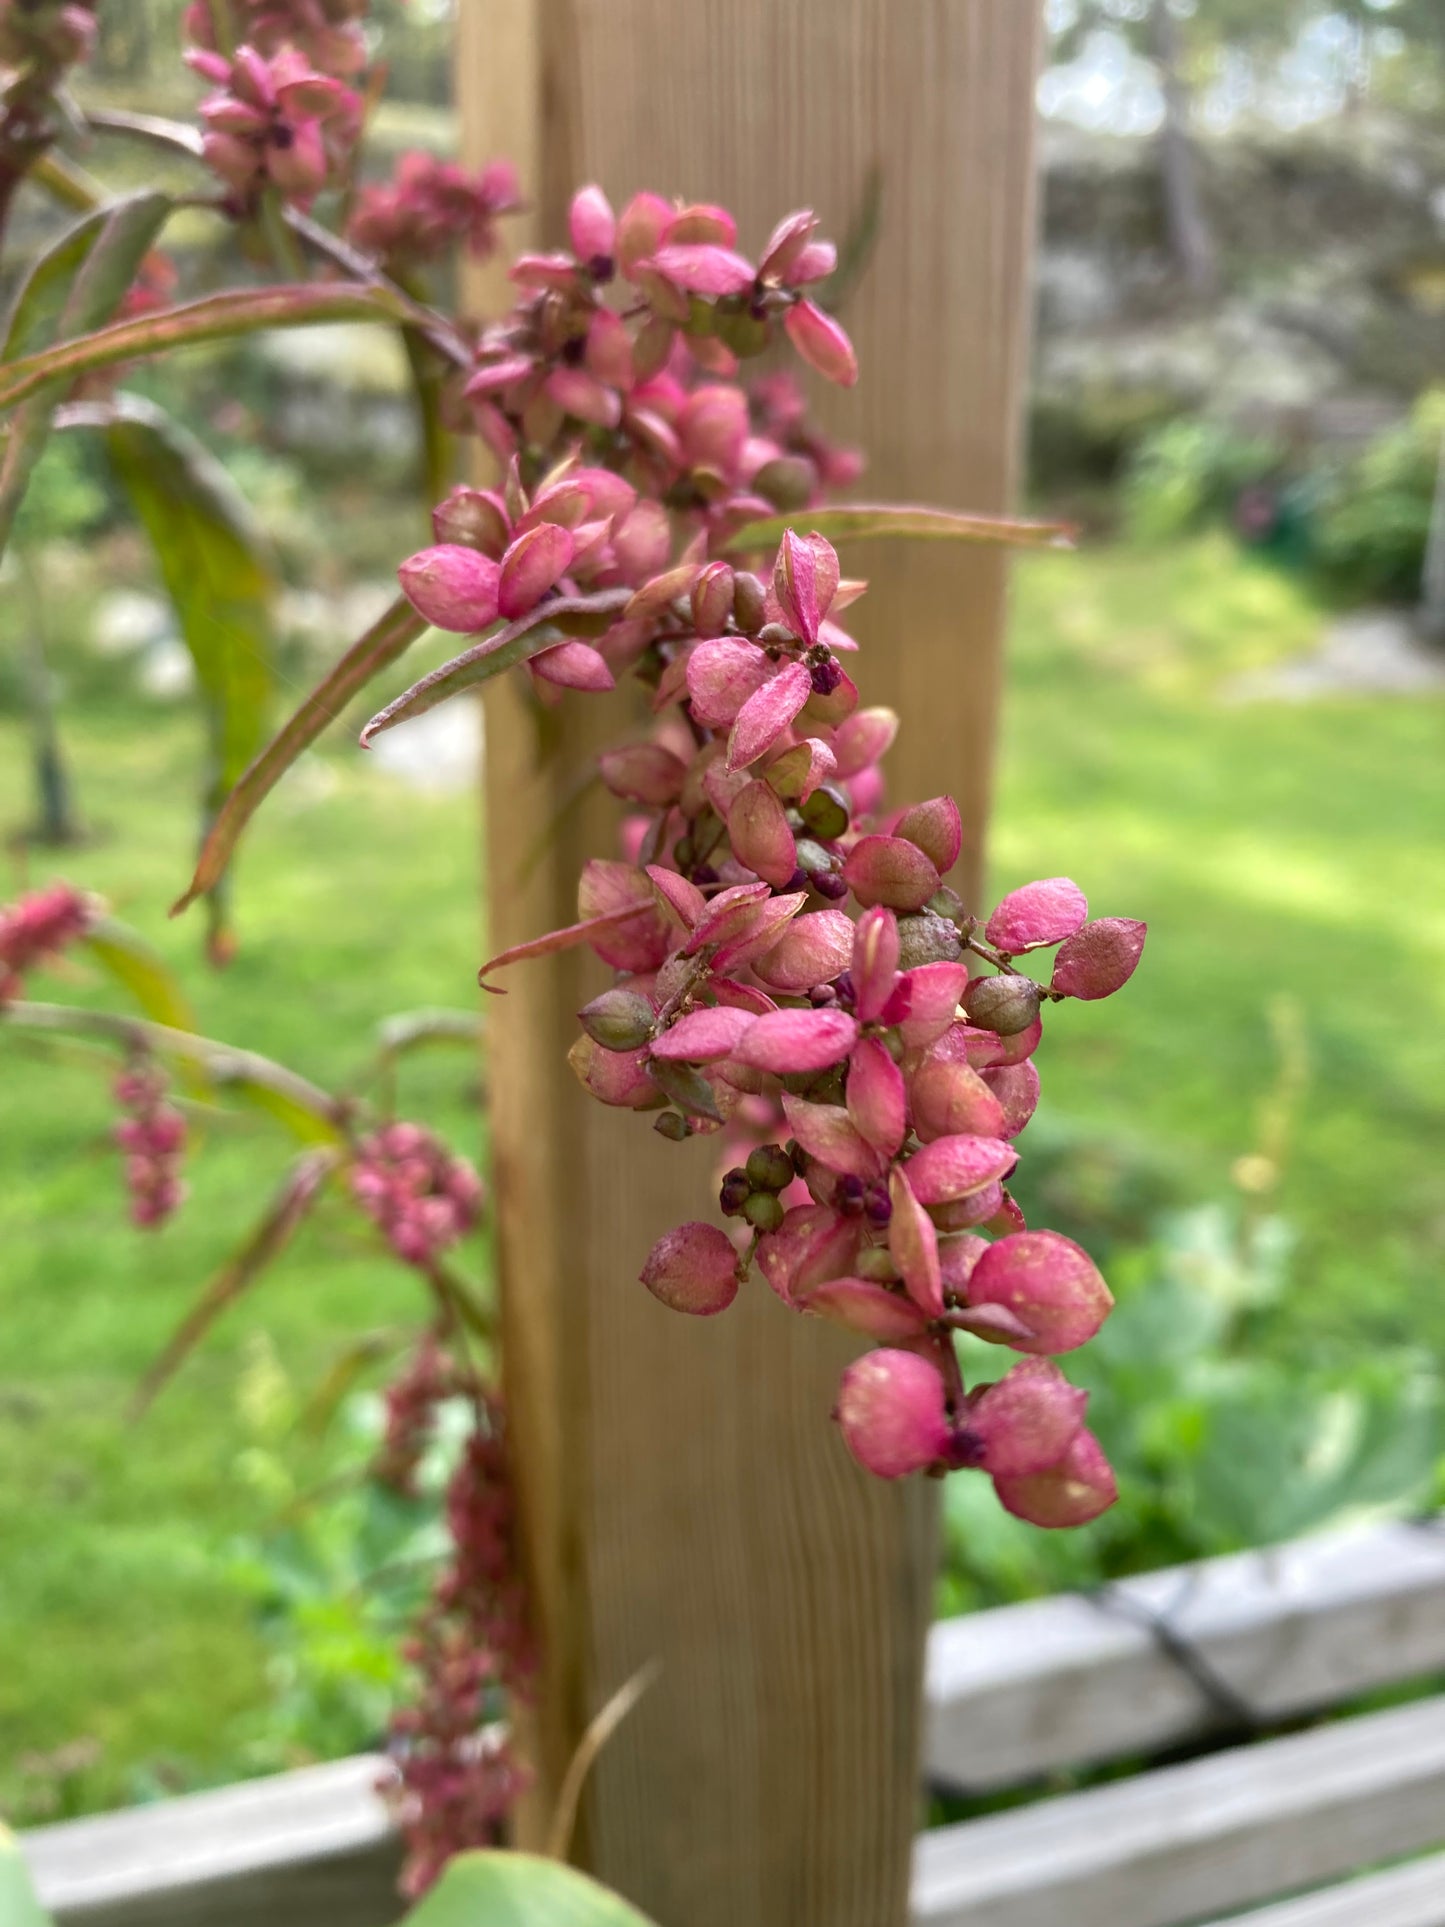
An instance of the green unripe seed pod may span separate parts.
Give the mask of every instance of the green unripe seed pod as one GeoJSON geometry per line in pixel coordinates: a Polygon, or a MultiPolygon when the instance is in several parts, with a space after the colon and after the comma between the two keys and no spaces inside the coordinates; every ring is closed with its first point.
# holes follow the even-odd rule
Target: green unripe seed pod
{"type": "Polygon", "coordinates": [[[778,1197],[772,1192],[763,1191],[752,1194],[743,1208],[742,1216],[755,1230],[764,1233],[777,1231],[782,1225],[785,1215],[784,1209],[778,1197]]]}
{"type": "Polygon", "coordinates": [[[606,1050],[621,1052],[638,1049],[647,1043],[652,1035],[654,1016],[652,1005],[644,996],[621,987],[615,987],[600,994],[578,1013],[580,1023],[588,1035],[606,1050]]]}
{"type": "Polygon", "coordinates": [[[1041,998],[1040,987],[1031,979],[1018,973],[1002,973],[970,983],[965,992],[965,1006],[970,1024],[1006,1036],[1028,1029],[1038,1015],[1041,998]]]}
{"type": "Polygon", "coordinates": [[[847,799],[839,789],[829,784],[822,784],[811,793],[801,806],[802,819],[813,835],[825,841],[832,841],[843,835],[849,827],[850,813],[847,799]]]}
{"type": "Polygon", "coordinates": [[[750,1184],[757,1190],[772,1192],[782,1191],[795,1176],[791,1159],[781,1147],[774,1143],[755,1147],[748,1157],[745,1169],[750,1184]]]}

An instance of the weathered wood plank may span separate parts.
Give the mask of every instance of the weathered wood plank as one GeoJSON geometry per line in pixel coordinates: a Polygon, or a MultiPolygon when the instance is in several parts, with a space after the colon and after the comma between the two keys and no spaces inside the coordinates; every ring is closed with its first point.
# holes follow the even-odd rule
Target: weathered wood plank
{"type": "Polygon", "coordinates": [[[1208,1923],[1208,1927],[1445,1927],[1445,1855],[1434,1855],[1390,1870],[1356,1879],[1277,1905],[1208,1923]]]}
{"type": "Polygon", "coordinates": [[[1221,1713],[1139,1619],[1148,1614],[1165,1619],[1205,1660],[1212,1673],[1267,1723],[1377,1687],[1445,1669],[1445,1531],[1391,1522],[1146,1575],[1118,1585],[1114,1608],[1067,1594],[936,1624],[929,1638],[925,1758],[930,1775],[940,1783],[983,1789],[1013,1784],[1052,1768],[1164,1748],[1218,1724],[1221,1713]]]}
{"type": "MultiPolygon", "coordinates": [[[[665,1226],[715,1210],[709,1145],[659,1146],[639,1120],[588,1103],[564,1066],[575,1011],[601,984],[591,959],[572,953],[514,973],[491,1059],[506,1381],[517,1437],[527,1558],[543,1624],[537,1795],[521,1836],[535,1842],[567,1758],[591,1715],[642,1664],[660,1657],[662,1674],[597,1762],[584,1803],[578,1854],[668,1927],[894,1927],[904,1918],[920,1744],[919,1686],[931,1583],[931,1493],[870,1483],[848,1460],[827,1420],[847,1346],[784,1312],[763,1287],[707,1326],[665,1313],[635,1283],[649,1244],[665,1226]]],[[[781,212],[810,203],[844,236],[878,162],[885,197],[878,255],[848,314],[864,373],[856,393],[818,395],[829,430],[866,447],[873,495],[997,510],[1011,497],[1027,332],[1037,0],[708,0],[467,0],[459,88],[468,159],[510,149],[532,157],[533,242],[556,245],[572,188],[596,178],[617,204],[641,187],[728,203],[755,249],[781,212]]],[[[1005,572],[1001,555],[919,544],[908,554],[850,552],[848,565],[875,583],[859,614],[868,701],[893,703],[908,720],[888,774],[899,795],[957,794],[968,833],[965,889],[978,882],[998,686],[1005,572]]],[[[622,720],[617,705],[574,699],[540,723],[522,689],[497,687],[487,701],[492,942],[498,947],[572,918],[580,860],[612,849],[617,815],[605,799],[571,796],[574,775],[622,720]]]]}
{"type": "Polygon", "coordinates": [[[1433,1699],[1200,1760],[920,1836],[914,1859],[913,1927],[1148,1927],[1170,1927],[1331,1879],[1373,1862],[1438,1846],[1445,1840],[1445,1697],[1433,1699]]]}
{"type": "Polygon", "coordinates": [[[363,1756],[134,1809],[30,1831],[22,1843],[42,1901],[62,1927],[271,1927],[388,1927],[403,1911],[395,1893],[401,1854],[376,1787],[386,1768],[382,1758],[363,1756]]]}

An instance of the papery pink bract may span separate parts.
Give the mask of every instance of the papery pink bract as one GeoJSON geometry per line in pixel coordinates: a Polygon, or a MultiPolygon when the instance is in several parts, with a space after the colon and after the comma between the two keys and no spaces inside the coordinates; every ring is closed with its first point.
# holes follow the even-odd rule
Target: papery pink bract
{"type": "Polygon", "coordinates": [[[652,1044],[652,1054],[658,1058],[696,1063],[712,1063],[732,1055],[739,1042],[756,1021],[745,1012],[734,1008],[718,1007],[697,1010],[681,1017],[652,1044]]]}
{"type": "Polygon", "coordinates": [[[1091,1522],[1111,1506],[1117,1498],[1117,1486],[1113,1471],[1096,1438],[1086,1429],[1079,1430],[1061,1461],[1041,1473],[995,1479],[995,1491],[1006,1510],[1030,1523],[1047,1528],[1077,1527],[1091,1522]]]}
{"type": "Polygon", "coordinates": [[[940,1316],[943,1310],[942,1283],[936,1230],[922,1203],[916,1196],[904,1170],[895,1167],[890,1175],[889,1193],[892,1210],[888,1231],[889,1249],[912,1299],[931,1319],[940,1316]]]}
{"type": "Polygon", "coordinates": [[[882,1043],[874,1038],[863,1038],[851,1052],[846,1091],[846,1108],[859,1133],[880,1152],[889,1157],[895,1156],[903,1143],[906,1127],[907,1105],[903,1075],[882,1043]]]}
{"type": "Polygon", "coordinates": [[[912,1339],[925,1333],[928,1321],[922,1310],[908,1298],[868,1281],[846,1276],[815,1287],[801,1299],[801,1309],[822,1315],[847,1328],[879,1341],[912,1339]]]}
{"type": "Polygon", "coordinates": [[[1001,1120],[993,1135],[1012,1140],[1024,1129],[1036,1109],[1040,1092],[1039,1073],[1031,1061],[1025,1060],[1017,1064],[989,1067],[979,1074],[981,1081],[998,1102],[1001,1112],[1001,1120]]]}
{"type": "Polygon", "coordinates": [[[573,252],[584,264],[598,261],[610,264],[617,236],[617,223],[610,204],[599,186],[589,185],[575,194],[569,208],[569,235],[573,252]]]}
{"type": "Polygon", "coordinates": [[[751,643],[732,638],[702,641],[691,653],[686,664],[687,688],[695,718],[704,725],[713,728],[731,725],[745,705],[768,679],[771,667],[762,652],[751,643]]]}
{"type": "Polygon", "coordinates": [[[598,1100],[608,1105],[635,1109],[650,1108],[658,1099],[659,1094],[647,1071],[648,1052],[644,1049],[613,1053],[585,1034],[575,1041],[568,1053],[568,1062],[581,1083],[598,1100]]]}
{"type": "Polygon", "coordinates": [[[658,807],[669,805],[678,799],[688,768],[678,756],[659,744],[643,743],[599,755],[598,766],[604,782],[614,795],[658,807]]]}
{"type": "Polygon", "coordinates": [[[998,1303],[1008,1306],[1030,1329],[1034,1337],[1016,1346],[1020,1350],[1050,1355],[1074,1350],[1096,1335],[1114,1302],[1106,1283],[1084,1250],[1065,1236],[1048,1231],[1026,1231],[1002,1237],[978,1258],[966,1282],[968,1304],[998,1303]]]}
{"type": "Polygon", "coordinates": [[[679,287],[711,299],[743,292],[752,285],[755,275],[754,267],[730,247],[706,242],[669,242],[652,257],[651,267],[679,287]]]}
{"type": "Polygon", "coordinates": [[[845,1059],[859,1035],[856,1019],[840,1010],[781,1010],[754,1020],[733,1054],[742,1063],[779,1075],[823,1070],[845,1059]]]}
{"type": "Polygon", "coordinates": [[[1048,1470],[1062,1459],[1081,1428],[1088,1395],[1069,1384],[1051,1359],[1031,1358],[1013,1367],[1001,1381],[986,1387],[970,1400],[965,1419],[966,1430],[982,1449],[980,1462],[983,1468],[998,1479],[1028,1477],[1048,1470]]]}
{"type": "Polygon", "coordinates": [[[882,905],[899,912],[917,911],[937,892],[941,880],[935,866],[917,846],[899,837],[868,835],[861,837],[848,854],[843,875],[858,901],[866,906],[882,905]]]}
{"type": "Polygon", "coordinates": [[[934,1364],[912,1352],[884,1348],[859,1359],[844,1372],[835,1414],[850,1452],[861,1466],[880,1477],[893,1479],[924,1469],[944,1455],[949,1438],[942,1381],[934,1364]]]}
{"type": "Polygon", "coordinates": [[[716,1315],[731,1304],[738,1291],[737,1254],[724,1233],[709,1224],[693,1221],[668,1232],[654,1245],[639,1277],[649,1291],[672,1309],[700,1316],[716,1315]]]}
{"type": "Polygon", "coordinates": [[[1087,900],[1072,879],[1060,877],[1027,884],[1005,896],[989,918],[985,930],[988,941],[1010,956],[1057,943],[1079,931],[1087,915],[1087,900]]]}
{"type": "Polygon", "coordinates": [[[867,908],[858,921],[852,959],[853,988],[858,1016],[863,1023],[876,1022],[882,1015],[895,989],[900,951],[900,941],[896,917],[885,906],[867,908]]]}
{"type": "Polygon", "coordinates": [[[1003,1140],[967,1135],[954,1135],[933,1140],[916,1152],[905,1167],[910,1185],[922,1204],[935,1205],[961,1198],[988,1183],[1005,1177],[1018,1159],[1013,1147],[1003,1140]]]}
{"type": "Polygon", "coordinates": [[[419,552],[401,564],[397,574],[404,594],[419,614],[436,627],[455,633],[472,633],[489,627],[498,617],[499,569],[497,563],[471,548],[448,543],[419,552]]]}
{"type": "Polygon", "coordinates": [[[527,530],[510,544],[501,562],[498,583],[498,610],[505,619],[512,620],[530,611],[565,571],[572,558],[573,540],[569,530],[547,522],[527,530]]]}
{"type": "Polygon", "coordinates": [[[855,385],[858,374],[856,356],[848,335],[836,321],[808,300],[801,300],[788,310],[784,326],[794,346],[805,361],[828,380],[844,386],[855,385]]]}
{"type": "Polygon", "coordinates": [[[765,781],[753,780],[741,790],[727,816],[729,838],[738,860],[765,880],[779,888],[786,886],[796,870],[796,845],[783,808],[775,793],[765,781]]]}
{"type": "Polygon", "coordinates": [[[738,711],[728,743],[727,764],[731,770],[746,768],[772,746],[798,715],[811,694],[810,670],[800,663],[789,663],[771,680],[763,683],[738,711]]]}
{"type": "Polygon", "coordinates": [[[785,1093],[782,1100],[789,1128],[803,1150],[834,1172],[867,1180],[881,1177],[886,1162],[858,1131],[844,1107],[810,1102],[785,1093]]]}
{"type": "Polygon", "coordinates": [[[1147,933],[1147,924],[1130,919],[1106,918],[1086,924],[1064,943],[1055,959],[1050,988],[1055,992],[1089,1002],[1112,995],[1128,981],[1140,961],[1147,933]]]}
{"type": "Polygon", "coordinates": [[[812,1204],[792,1207],[786,1214],[780,1229],[759,1239],[757,1258],[759,1267],[772,1289],[785,1303],[793,1304],[819,1285],[848,1274],[857,1256],[862,1231],[857,1220],[848,1220],[826,1205],[812,1204]]]}
{"type": "Polygon", "coordinates": [[[1001,1101],[980,1075],[963,1060],[931,1051],[911,1074],[908,1085],[914,1123],[921,1141],[962,1134],[1003,1139],[1007,1122],[1001,1101]]]}
{"type": "Polygon", "coordinates": [[[957,804],[951,796],[941,796],[906,810],[896,825],[896,835],[916,845],[928,858],[941,877],[949,871],[957,861],[962,847],[962,824],[957,804]]]}
{"type": "Polygon", "coordinates": [[[771,989],[795,993],[831,981],[847,967],[853,950],[854,926],[843,912],[826,909],[802,915],[791,921],[780,940],[753,962],[753,974],[771,989]]]}

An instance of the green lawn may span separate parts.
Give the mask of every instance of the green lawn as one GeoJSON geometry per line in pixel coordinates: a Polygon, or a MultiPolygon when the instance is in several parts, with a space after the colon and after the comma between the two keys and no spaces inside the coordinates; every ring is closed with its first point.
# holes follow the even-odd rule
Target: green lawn
{"type": "MultiPolygon", "coordinates": [[[[1440,1116],[1445,1091],[1442,704],[1413,698],[1231,706],[1219,691],[1236,672],[1309,647],[1322,618],[1297,587],[1211,538],[1166,551],[1108,550],[1033,561],[1020,574],[993,859],[999,889],[1038,874],[1073,873],[1098,911],[1148,917],[1153,930],[1140,974],[1113,1003],[1057,1011],[1043,1055],[1046,1127],[1064,1122],[1089,1146],[1123,1137],[1170,1171],[1184,1197],[1220,1196],[1278,1074],[1270,1011],[1286,998],[1307,1041],[1310,1067],[1278,1199],[1303,1236],[1298,1289],[1263,1336],[1280,1351],[1388,1337],[1445,1346],[1445,1311],[1433,1290],[1445,1228],[1440,1116]]],[[[91,1735],[103,1749],[75,1792],[88,1805],[130,1796],[167,1762],[188,1778],[227,1768],[236,1719],[265,1695],[264,1652],[247,1607],[225,1590],[213,1548],[263,1518],[238,1465],[237,1389],[248,1336],[264,1329],[300,1383],[318,1376],[348,1336],[413,1316],[415,1289],[338,1211],[307,1230],[283,1263],[227,1321],[139,1429],[122,1422],[126,1395],[207,1272],[241,1235],[282,1167],[287,1146],[261,1126],[217,1132],[195,1164],[192,1202],[158,1239],[126,1230],[105,1091],[88,1067],[36,1059],[0,1037],[0,1695],[0,1811],[17,1800],[16,1760],[91,1735]]],[[[242,954],[222,977],[201,969],[193,922],[166,923],[163,909],[186,871],[198,750],[189,717],[90,695],[67,727],[97,841],[54,866],[102,892],[186,971],[204,1029],[282,1057],[325,1084],[358,1076],[376,1019],[398,1007],[470,1001],[478,950],[474,821],[467,798],[420,798],[337,743],[271,801],[254,831],[237,890],[242,954]]],[[[464,1059],[437,1054],[408,1069],[409,1107],[467,1146],[476,1138],[464,1059]]],[[[0,823],[25,813],[21,736],[0,717],[0,823]]],[[[326,1446],[300,1442],[302,1476],[324,1469],[326,1446]]],[[[49,977],[43,994],[99,994],[49,977]]]]}

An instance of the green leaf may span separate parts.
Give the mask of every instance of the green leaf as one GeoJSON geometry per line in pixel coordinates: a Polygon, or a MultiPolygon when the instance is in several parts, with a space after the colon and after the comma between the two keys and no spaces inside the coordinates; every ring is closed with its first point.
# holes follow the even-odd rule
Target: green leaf
{"type": "Polygon", "coordinates": [[[426,712],[454,696],[486,682],[562,640],[562,624],[569,618],[619,612],[631,598],[631,590],[611,589],[587,597],[559,598],[543,604],[491,635],[420,680],[368,721],[361,733],[361,745],[368,748],[375,735],[426,712]]]}
{"type": "MultiPolygon", "coordinates": [[[[79,406],[63,411],[63,424],[102,431],[111,464],[148,536],[194,667],[207,721],[210,757],[203,805],[207,827],[264,742],[274,685],[274,605],[278,583],[268,548],[244,500],[219,462],[193,437],[148,400],[123,395],[111,403],[79,406]]],[[[226,943],[217,915],[212,932],[213,949],[226,943]]]]}
{"type": "Polygon", "coordinates": [[[219,1318],[284,1251],[341,1159],[336,1149],[326,1148],[310,1151],[297,1160],[260,1221],[241,1246],[208,1283],[142,1381],[132,1406],[132,1416],[142,1415],[219,1318]]]}
{"type": "Polygon", "coordinates": [[[850,504],[775,515],[745,523],[729,537],[729,551],[747,550],[775,545],[789,529],[803,529],[836,540],[866,539],[875,537],[961,541],[967,543],[1029,548],[1059,548],[1071,546],[1073,531],[1071,525],[965,514],[922,506],[874,504],[850,504]]]}
{"type": "Polygon", "coordinates": [[[82,941],[96,962],[131,996],[148,1019],[180,1031],[195,1031],[194,1012],[176,976],[156,953],[129,927],[106,917],[93,924],[82,941]]]}
{"type": "Polygon", "coordinates": [[[589,1878],[559,1862],[517,1852],[469,1852],[453,1858],[437,1885],[405,1918],[404,1927],[654,1927],[647,1917],[589,1878]]]}
{"type": "Polygon", "coordinates": [[[5,1927],[51,1927],[50,1916],[42,1910],[37,1899],[15,1837],[0,1823],[0,1922],[5,1927]]]}
{"type": "Polygon", "coordinates": [[[403,327],[401,337],[411,374],[420,430],[424,500],[427,509],[441,501],[448,491],[453,476],[453,455],[452,440],[445,427],[442,414],[442,399],[447,377],[451,372],[422,331],[414,327],[403,327]]]}
{"type": "Polygon", "coordinates": [[[263,752],[251,764],[227,796],[202,846],[195,874],[186,892],[172,906],[171,915],[177,915],[200,896],[214,890],[224,875],[245,825],[284,773],[320,735],[359,690],[406,651],[428,626],[403,598],[398,598],[325,676],[263,752]]]}
{"type": "Polygon", "coordinates": [[[87,324],[91,331],[27,355],[0,371],[0,408],[9,408],[50,384],[121,363],[154,356],[179,347],[236,338],[267,329],[310,326],[339,321],[411,322],[431,329],[434,318],[391,287],[327,283],[225,291],[152,314],[103,327],[87,324]]]}
{"type": "Polygon", "coordinates": [[[394,1059],[419,1047],[437,1043],[459,1045],[474,1052],[483,1034],[483,1022],[479,1012],[448,1009],[422,1009],[417,1011],[397,1013],[381,1021],[377,1029],[378,1051],[384,1059],[394,1059]]]}

